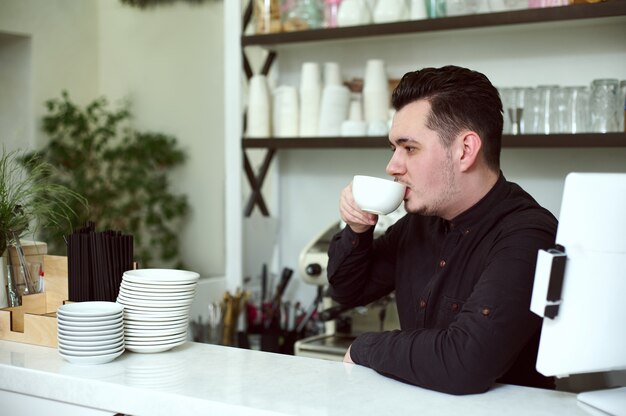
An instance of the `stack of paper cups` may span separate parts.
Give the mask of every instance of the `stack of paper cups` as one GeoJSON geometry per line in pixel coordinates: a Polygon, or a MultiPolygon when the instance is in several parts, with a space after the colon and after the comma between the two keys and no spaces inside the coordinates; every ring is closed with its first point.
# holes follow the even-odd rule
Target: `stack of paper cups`
{"type": "Polygon", "coordinates": [[[299,132],[301,137],[312,137],[317,136],[321,94],[320,68],[318,63],[312,62],[305,62],[302,66],[301,80],[300,85],[300,119],[299,132]]]}
{"type": "Polygon", "coordinates": [[[267,80],[264,75],[254,75],[250,80],[249,86],[247,112],[246,116],[247,130],[247,137],[256,138],[265,138],[270,137],[271,130],[270,123],[271,106],[267,80]]]}
{"type": "Polygon", "coordinates": [[[340,65],[336,62],[326,62],[324,65],[324,71],[323,75],[324,87],[331,85],[342,85],[342,81],[340,65]]]}
{"type": "Polygon", "coordinates": [[[292,86],[280,86],[275,91],[274,104],[274,135],[277,137],[298,137],[299,131],[299,115],[298,96],[296,88],[292,86]]]}
{"type": "Polygon", "coordinates": [[[367,123],[363,121],[361,96],[355,94],[350,103],[348,119],[343,122],[341,126],[341,136],[365,136],[367,133],[367,123]]]}
{"type": "Polygon", "coordinates": [[[347,87],[340,85],[328,85],[324,87],[321,103],[320,115],[318,133],[319,136],[330,137],[339,136],[341,132],[341,125],[348,117],[350,102],[350,92],[347,87]]]}
{"type": "Polygon", "coordinates": [[[387,121],[389,104],[390,99],[388,81],[384,61],[376,59],[372,59],[367,61],[365,72],[363,90],[363,101],[365,117],[365,121],[369,123],[377,121],[387,121]]]}

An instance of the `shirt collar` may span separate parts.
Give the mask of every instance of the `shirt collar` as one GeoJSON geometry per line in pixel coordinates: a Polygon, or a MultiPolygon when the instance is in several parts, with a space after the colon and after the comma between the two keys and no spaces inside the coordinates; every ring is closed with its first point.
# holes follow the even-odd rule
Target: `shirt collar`
{"type": "Polygon", "coordinates": [[[460,229],[466,232],[475,224],[488,215],[497,202],[503,199],[506,193],[506,180],[502,172],[500,171],[499,177],[494,185],[481,200],[479,200],[476,204],[460,214],[449,222],[450,229],[460,229]]]}

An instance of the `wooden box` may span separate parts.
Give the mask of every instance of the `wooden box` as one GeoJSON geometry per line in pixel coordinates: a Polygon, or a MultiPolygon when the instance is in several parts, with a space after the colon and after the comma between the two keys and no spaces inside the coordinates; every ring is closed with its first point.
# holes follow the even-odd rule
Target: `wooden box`
{"type": "Polygon", "coordinates": [[[58,347],[56,309],[68,299],[68,282],[67,257],[59,256],[41,255],[44,273],[44,293],[22,296],[22,306],[0,309],[0,339],[5,340],[54,347],[58,347]]]}

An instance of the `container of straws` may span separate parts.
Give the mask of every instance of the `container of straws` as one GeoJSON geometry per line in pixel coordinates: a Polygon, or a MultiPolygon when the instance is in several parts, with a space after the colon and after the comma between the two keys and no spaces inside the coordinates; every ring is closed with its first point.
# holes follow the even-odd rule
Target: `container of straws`
{"type": "Polygon", "coordinates": [[[114,302],[117,298],[123,273],[134,268],[133,257],[133,235],[123,235],[120,231],[107,230],[99,232],[95,231],[95,223],[91,222],[66,237],[68,265],[68,292],[69,300],[76,302],[89,301],[109,301],[114,302]]]}

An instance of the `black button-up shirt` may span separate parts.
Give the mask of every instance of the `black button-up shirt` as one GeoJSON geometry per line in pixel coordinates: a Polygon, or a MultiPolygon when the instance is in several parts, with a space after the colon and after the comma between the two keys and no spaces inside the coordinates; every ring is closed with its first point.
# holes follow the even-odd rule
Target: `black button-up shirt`
{"type": "Polygon", "coordinates": [[[338,303],[350,305],[365,305],[394,290],[402,330],[362,334],[351,346],[351,357],[354,362],[371,368],[387,376],[430,389],[455,394],[482,393],[496,382],[550,388],[554,387],[553,379],[544,377],[535,371],[535,367],[541,320],[529,310],[538,249],[553,247],[557,225],[556,218],[516,184],[507,182],[501,174],[499,180],[483,199],[451,221],[409,213],[388,229],[384,235],[374,240],[373,230],[357,235],[348,226],[333,238],[329,250],[328,274],[331,294],[338,303]]]}

